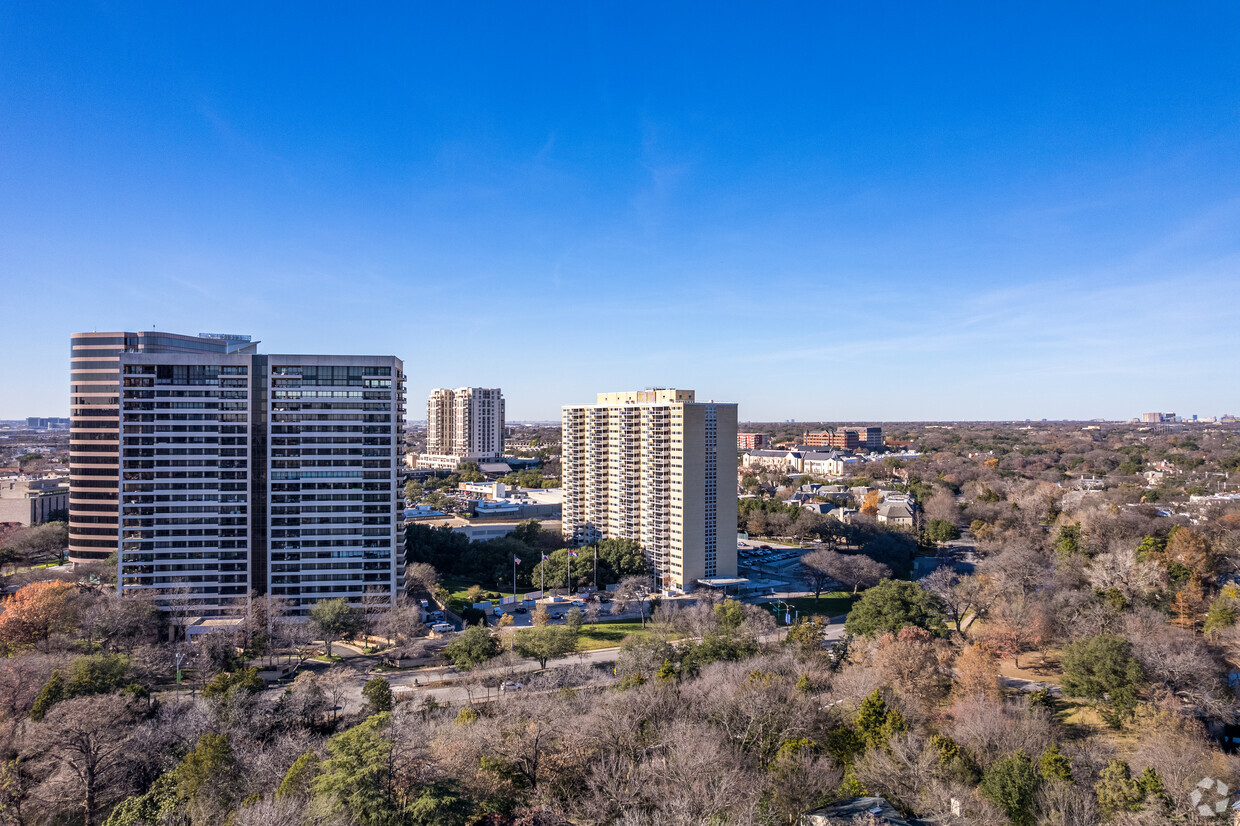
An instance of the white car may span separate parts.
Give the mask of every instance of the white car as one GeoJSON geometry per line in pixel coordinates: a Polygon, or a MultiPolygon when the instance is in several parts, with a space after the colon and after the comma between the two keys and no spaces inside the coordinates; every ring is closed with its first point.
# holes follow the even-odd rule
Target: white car
{"type": "Polygon", "coordinates": [[[507,681],[500,684],[500,691],[508,691],[519,690],[524,687],[521,683],[511,681],[507,681]]]}

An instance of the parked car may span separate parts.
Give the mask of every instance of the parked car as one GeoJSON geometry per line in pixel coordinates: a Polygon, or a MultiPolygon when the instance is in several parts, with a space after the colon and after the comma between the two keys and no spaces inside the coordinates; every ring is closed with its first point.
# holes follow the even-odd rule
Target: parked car
{"type": "Polygon", "coordinates": [[[500,684],[500,691],[508,691],[519,690],[523,688],[523,684],[511,681],[506,681],[500,684]]]}
{"type": "Polygon", "coordinates": [[[512,613],[517,614],[523,614],[527,613],[527,609],[521,605],[517,605],[512,608],[512,613]]]}
{"type": "Polygon", "coordinates": [[[454,626],[445,622],[439,622],[430,626],[430,630],[434,632],[441,633],[451,632],[455,630],[454,626]]]}

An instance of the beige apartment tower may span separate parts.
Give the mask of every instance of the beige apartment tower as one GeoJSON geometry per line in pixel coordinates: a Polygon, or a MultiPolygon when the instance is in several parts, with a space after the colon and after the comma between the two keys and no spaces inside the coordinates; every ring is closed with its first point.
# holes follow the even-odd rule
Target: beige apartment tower
{"type": "Polygon", "coordinates": [[[737,404],[696,401],[693,390],[652,389],[643,391],[598,394],[596,404],[564,407],[562,413],[563,534],[567,542],[581,546],[605,538],[624,538],[639,541],[661,586],[690,591],[702,580],[737,576],[735,449],[737,434],[737,404]]]}
{"type": "Polygon", "coordinates": [[[443,388],[432,390],[427,403],[427,442],[425,452],[419,456],[418,465],[425,468],[454,469],[462,462],[500,461],[504,452],[505,404],[501,390],[496,388],[462,387],[453,389],[443,388]]]}

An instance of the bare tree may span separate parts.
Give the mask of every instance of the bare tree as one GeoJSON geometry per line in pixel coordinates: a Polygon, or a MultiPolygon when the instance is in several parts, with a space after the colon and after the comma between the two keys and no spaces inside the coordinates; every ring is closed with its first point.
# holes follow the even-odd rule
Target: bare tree
{"type": "Polygon", "coordinates": [[[631,606],[636,606],[639,611],[643,629],[647,619],[647,607],[650,594],[649,577],[640,575],[633,575],[622,578],[613,595],[615,605],[617,610],[622,612],[631,606]]]}
{"type": "Polygon", "coordinates": [[[967,626],[965,622],[971,615],[978,617],[983,616],[995,599],[996,593],[987,579],[973,575],[961,577],[950,566],[940,566],[922,581],[925,589],[939,598],[945,607],[948,617],[952,622],[958,634],[965,636],[967,626]]]}
{"type": "Polygon", "coordinates": [[[393,607],[393,600],[385,588],[369,587],[363,596],[362,601],[360,619],[361,630],[367,647],[370,647],[370,638],[376,627],[382,624],[393,607]]]}
{"type": "Polygon", "coordinates": [[[41,794],[53,801],[77,796],[86,826],[95,826],[108,802],[126,791],[127,741],[134,715],[125,700],[117,695],[98,695],[61,701],[54,706],[42,723],[32,728],[27,739],[27,747],[33,756],[45,757],[55,762],[51,772],[41,787],[41,794]]]}
{"type": "Polygon", "coordinates": [[[797,571],[797,575],[814,593],[816,602],[822,591],[827,589],[835,581],[828,571],[834,558],[840,556],[836,552],[825,549],[813,551],[802,556],[797,571]]]}
{"type": "Polygon", "coordinates": [[[417,594],[422,594],[426,598],[432,598],[440,583],[440,576],[433,566],[427,563],[419,562],[406,566],[406,582],[409,590],[417,594]]]}
{"type": "Polygon", "coordinates": [[[337,716],[338,712],[342,710],[346,695],[351,684],[355,681],[352,669],[345,666],[338,665],[330,667],[319,676],[318,682],[331,708],[333,721],[337,716]]]}
{"type": "Polygon", "coordinates": [[[828,569],[828,573],[841,585],[851,588],[854,595],[862,587],[870,587],[891,576],[891,568],[863,554],[835,554],[834,560],[828,569]]]}
{"type": "Polygon", "coordinates": [[[1162,568],[1155,561],[1138,561],[1134,548],[1117,544],[1110,550],[1095,557],[1088,570],[1089,581],[1096,588],[1105,591],[1115,589],[1129,602],[1157,593],[1165,587],[1165,575],[1162,568]]]}

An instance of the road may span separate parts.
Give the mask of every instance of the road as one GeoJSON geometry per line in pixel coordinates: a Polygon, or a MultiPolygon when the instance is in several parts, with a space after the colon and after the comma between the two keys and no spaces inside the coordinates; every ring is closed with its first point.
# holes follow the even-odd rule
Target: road
{"type": "MultiPolygon", "coordinates": [[[[437,703],[459,704],[472,702],[499,695],[495,687],[503,681],[512,680],[520,681],[520,675],[541,671],[538,661],[524,659],[512,664],[480,669],[474,672],[461,672],[451,667],[441,667],[405,672],[389,672],[384,675],[401,699],[424,703],[426,697],[433,697],[437,703]],[[461,681],[469,681],[474,685],[466,686],[461,681]]],[[[621,648],[615,647],[584,652],[548,662],[548,670],[579,665],[595,666],[615,663],[621,648]]],[[[844,616],[830,618],[831,626],[826,635],[827,641],[836,642],[844,636],[844,616]]],[[[788,627],[782,627],[760,639],[764,643],[778,642],[787,635],[788,627]]],[[[358,702],[360,702],[360,684],[357,689],[358,702]]]]}

